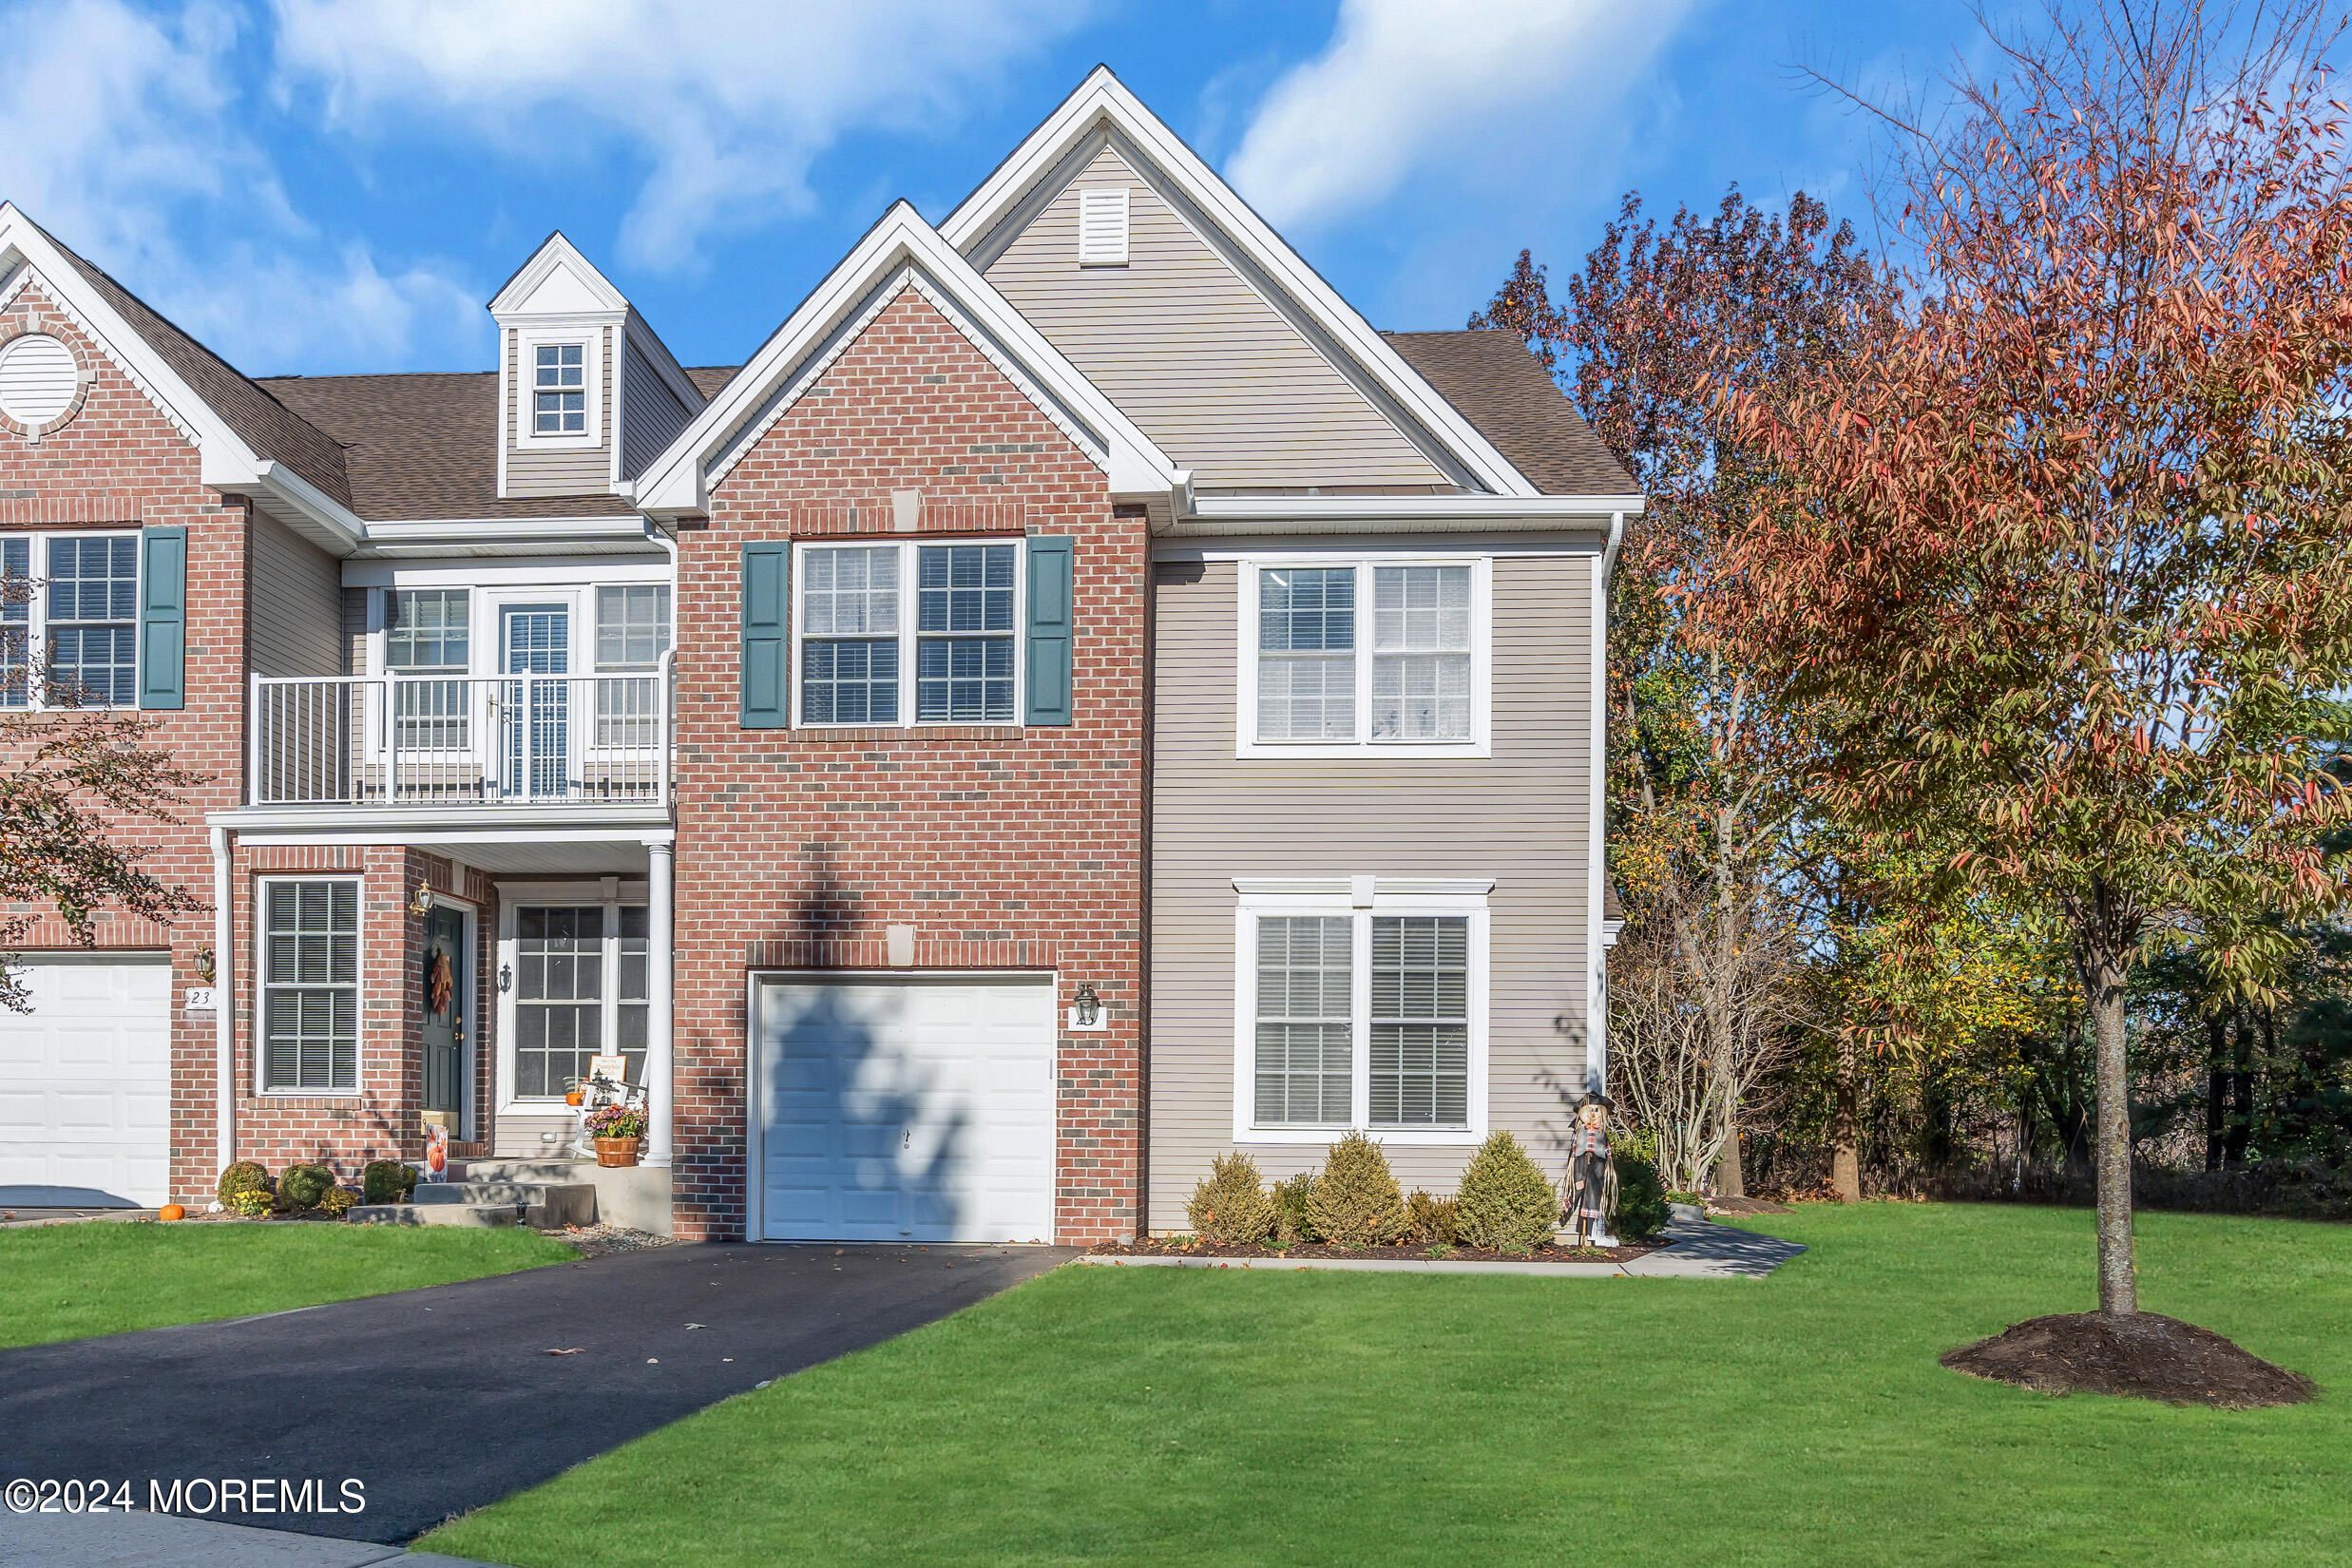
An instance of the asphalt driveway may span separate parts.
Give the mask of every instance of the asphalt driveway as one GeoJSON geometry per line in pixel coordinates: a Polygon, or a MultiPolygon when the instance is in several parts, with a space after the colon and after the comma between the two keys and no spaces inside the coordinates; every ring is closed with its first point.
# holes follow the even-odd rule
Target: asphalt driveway
{"type": "Polygon", "coordinates": [[[126,1482],[138,1506],[147,1506],[150,1482],[205,1481],[194,1501],[217,1496],[220,1479],[241,1479],[242,1507],[182,1507],[219,1520],[381,1542],[398,1542],[728,1396],[938,1319],[1063,1262],[1072,1252],[1043,1248],[703,1245],[667,1247],[295,1311],[0,1351],[0,1482],[19,1478],[126,1482]],[[335,1512],[281,1509],[311,1480],[335,1512]],[[364,1509],[345,1512],[346,1481],[361,1482],[364,1509]]]}

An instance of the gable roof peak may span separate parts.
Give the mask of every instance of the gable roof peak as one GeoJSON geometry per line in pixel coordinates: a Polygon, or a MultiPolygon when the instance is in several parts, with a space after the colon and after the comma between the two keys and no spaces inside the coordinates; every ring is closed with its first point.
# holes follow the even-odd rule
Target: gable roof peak
{"type": "Polygon", "coordinates": [[[546,315],[626,314],[630,303],[614,285],[560,229],[554,230],[488,301],[488,311],[503,323],[512,317],[546,315]]]}

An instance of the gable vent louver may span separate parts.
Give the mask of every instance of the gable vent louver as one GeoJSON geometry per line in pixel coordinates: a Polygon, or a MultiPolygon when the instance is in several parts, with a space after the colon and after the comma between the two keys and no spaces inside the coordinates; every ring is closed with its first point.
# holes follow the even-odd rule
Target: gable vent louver
{"type": "Polygon", "coordinates": [[[1081,189],[1079,194],[1079,263],[1082,266],[1124,266],[1129,260],[1129,191],[1125,188],[1081,189]]]}

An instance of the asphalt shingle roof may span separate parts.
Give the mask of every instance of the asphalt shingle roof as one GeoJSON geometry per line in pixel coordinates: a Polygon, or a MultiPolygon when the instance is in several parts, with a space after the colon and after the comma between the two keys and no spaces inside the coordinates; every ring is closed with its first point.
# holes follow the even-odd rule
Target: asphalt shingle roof
{"type": "Polygon", "coordinates": [[[1382,334],[1391,346],[1543,494],[1635,494],[1637,486],[1516,335],[1500,329],[1382,334]]]}

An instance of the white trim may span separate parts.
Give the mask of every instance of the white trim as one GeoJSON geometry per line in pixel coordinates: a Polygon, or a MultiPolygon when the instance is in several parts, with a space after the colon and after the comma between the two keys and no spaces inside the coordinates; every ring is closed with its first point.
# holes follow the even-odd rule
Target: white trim
{"type": "MultiPolygon", "coordinates": [[[[551,233],[490,300],[486,308],[496,319],[515,316],[549,275],[560,267],[570,272],[598,301],[603,312],[625,312],[629,303],[597,267],[559,230],[551,233]]],[[[540,319],[540,313],[531,313],[529,319],[540,319]]]]}
{"type": "Polygon", "coordinates": [[[520,450],[592,450],[604,445],[602,396],[607,353],[608,332],[602,324],[579,327],[551,326],[536,322],[515,330],[514,445],[520,450]],[[535,421],[536,371],[535,353],[540,347],[576,347],[582,348],[584,431],[545,433],[538,431],[535,421]]]}
{"type": "Polygon", "coordinates": [[[1604,952],[1615,941],[1616,931],[1604,932],[1606,846],[1608,557],[1594,557],[1589,601],[1591,678],[1588,869],[1586,917],[1586,1093],[1606,1093],[1607,1077],[1607,1006],[1604,952]]]}
{"type": "Polygon", "coordinates": [[[1363,1132],[1376,1142],[1398,1147],[1474,1147],[1485,1139],[1489,1126],[1490,915],[1484,892],[1433,890],[1477,887],[1478,881],[1425,883],[1390,878],[1233,879],[1239,896],[1234,910],[1233,1140],[1239,1146],[1328,1146],[1350,1130],[1363,1132]],[[1466,1128],[1374,1127],[1369,1120],[1370,928],[1375,916],[1463,917],[1468,926],[1466,1128]],[[1256,926],[1261,916],[1346,918],[1351,930],[1351,1114],[1348,1126],[1260,1126],[1255,1123],[1256,926]],[[1244,888],[1339,888],[1340,892],[1243,891],[1244,888]],[[1359,881],[1374,885],[1369,905],[1355,900],[1359,881]]]}
{"type": "Polygon", "coordinates": [[[1515,519],[1556,528],[1579,522],[1597,530],[1612,526],[1613,518],[1642,513],[1645,503],[1641,495],[1551,495],[1521,497],[1475,494],[1406,495],[1341,494],[1221,495],[1198,495],[1176,525],[1181,531],[1203,534],[1233,530],[1225,525],[1262,523],[1331,523],[1369,525],[1382,522],[1423,522],[1433,526],[1449,521],[1470,521],[1484,527],[1508,527],[1515,519]]]}
{"type": "Polygon", "coordinates": [[[1353,903],[1362,884],[1368,883],[1372,904],[1352,906],[1381,910],[1440,907],[1482,908],[1496,885],[1496,878],[1302,877],[1236,877],[1230,880],[1236,893],[1252,908],[1287,908],[1294,901],[1304,906],[1353,903]]]}
{"type": "Polygon", "coordinates": [[[1026,537],[1010,535],[931,535],[903,538],[860,536],[794,542],[790,628],[789,714],[793,729],[896,729],[912,731],[954,727],[1023,727],[1026,715],[1026,537]],[[1007,719],[916,719],[919,648],[926,636],[916,630],[919,556],[922,548],[954,545],[1008,545],[1015,548],[1013,621],[1009,633],[971,634],[1005,637],[1013,646],[1013,713],[1007,719]],[[809,580],[807,557],[824,550],[894,548],[899,552],[898,718],[889,722],[810,722],[802,717],[803,646],[807,618],[803,609],[809,580]]]}
{"type": "Polygon", "coordinates": [[[449,557],[345,561],[341,585],[352,588],[491,587],[550,583],[581,586],[614,585],[674,585],[668,557],[649,551],[635,557],[534,557],[527,563],[499,563],[495,558],[449,557]]]}
{"type": "MultiPolygon", "coordinates": [[[[518,972],[509,985],[499,985],[498,975],[519,970],[517,915],[522,907],[602,908],[605,930],[601,942],[600,1049],[617,1055],[619,1043],[620,908],[626,907],[648,908],[648,985],[651,989],[653,948],[650,913],[650,878],[584,877],[572,881],[496,881],[499,907],[498,927],[490,981],[498,1001],[498,1054],[494,1073],[498,1117],[566,1116],[572,1112],[561,1094],[548,1098],[519,1098],[516,1089],[518,972]]],[[[645,1002],[648,1011],[648,1072],[653,1050],[651,996],[645,1002]]]]}
{"type": "Polygon", "coordinates": [[[1235,756],[1243,760],[1434,759],[1481,759],[1492,756],[1493,564],[1491,556],[1426,552],[1366,555],[1266,549],[1246,555],[1236,575],[1236,660],[1235,756]],[[1405,565],[1468,566],[1471,570],[1471,735],[1462,739],[1375,739],[1371,735],[1374,597],[1369,574],[1374,568],[1405,565]],[[1258,573],[1269,566],[1355,570],[1355,738],[1350,741],[1265,741],[1256,737],[1258,667],[1258,573]]]}
{"type": "Polygon", "coordinates": [[[1150,164],[1225,233],[1252,263],[1286,293],[1414,419],[1448,447],[1486,488],[1501,495],[1534,495],[1536,489],[1477,430],[1413,371],[1387,342],[1104,67],[1099,67],[940,226],[940,234],[960,252],[974,252],[1071,148],[1106,124],[1133,143],[1150,164]]]}
{"type": "MultiPolygon", "coordinates": [[[[371,959],[365,878],[363,873],[324,870],[260,874],[252,878],[253,897],[249,929],[254,952],[249,1078],[252,1096],[260,1099],[329,1099],[358,1100],[364,1096],[370,1030],[366,994],[371,959]],[[350,1088],[271,1087],[266,1084],[266,1058],[269,1045],[267,1020],[270,985],[264,950],[269,938],[267,905],[269,889],[278,884],[348,883],[355,889],[354,979],[351,985],[354,1013],[354,1077],[350,1088]]],[[[316,989],[331,987],[284,982],[283,988],[316,989]]]]}
{"type": "Polygon", "coordinates": [[[834,333],[870,307],[877,291],[904,268],[934,284],[938,298],[951,298],[962,308],[958,330],[1000,346],[1005,361],[1024,366],[1048,402],[1095,436],[1113,493],[1170,496],[1189,478],[923,220],[906,201],[896,202],[778,329],[715,399],[641,472],[634,489],[641,508],[662,516],[699,512],[708,508],[712,465],[732,452],[745,425],[764,415],[769,399],[790,384],[811,357],[830,352],[834,333]]]}
{"type": "Polygon", "coordinates": [[[1235,563],[1303,549],[1339,556],[1398,560],[1434,553],[1446,556],[1536,559],[1581,559],[1598,555],[1603,542],[1600,535],[1545,529],[1540,534],[1525,535],[1417,528],[1386,534],[1319,533],[1314,530],[1248,536],[1233,543],[1206,544],[1156,539],[1152,554],[1154,562],[1235,563]],[[1310,544],[1302,540],[1303,533],[1316,533],[1310,544]]]}

